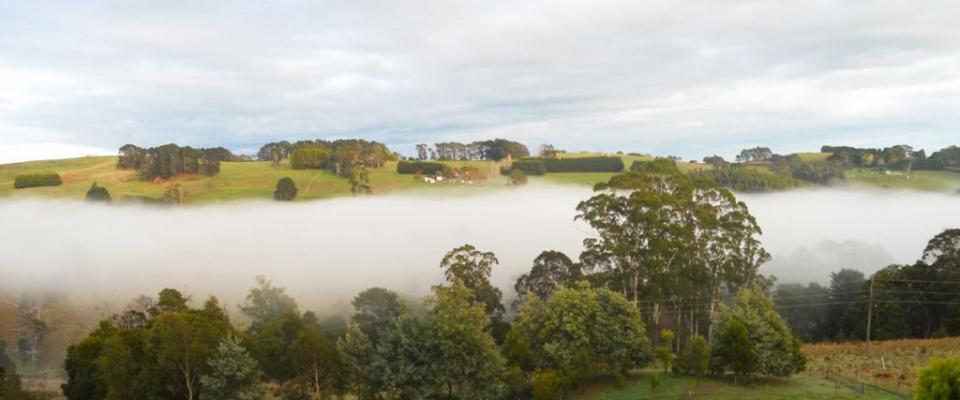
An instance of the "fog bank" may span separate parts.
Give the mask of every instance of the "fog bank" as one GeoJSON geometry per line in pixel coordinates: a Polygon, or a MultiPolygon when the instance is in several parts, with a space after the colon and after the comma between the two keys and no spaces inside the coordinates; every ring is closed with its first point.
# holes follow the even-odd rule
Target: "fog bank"
{"type": "MultiPolygon", "coordinates": [[[[585,225],[573,221],[576,204],[590,195],[589,189],[573,186],[532,186],[467,197],[436,197],[423,194],[349,198],[292,204],[250,202],[183,208],[108,207],[82,203],[32,199],[0,201],[0,287],[61,288],[82,298],[88,294],[105,295],[120,303],[139,294],[153,294],[163,287],[179,288],[200,298],[213,293],[234,305],[253,284],[255,275],[264,275],[285,288],[302,303],[313,307],[344,302],[365,287],[382,286],[413,295],[425,295],[431,286],[443,281],[439,261],[445,252],[466,242],[496,253],[502,263],[494,268],[493,281],[511,297],[514,278],[528,270],[532,260],[542,250],[555,248],[576,258],[589,231],[585,225]]],[[[959,196],[910,192],[833,190],[817,190],[742,196],[764,230],[763,242],[775,259],[761,270],[778,276],[780,281],[825,281],[830,271],[850,266],[870,273],[892,262],[903,263],[916,260],[928,239],[945,228],[960,226],[959,196]]]]}

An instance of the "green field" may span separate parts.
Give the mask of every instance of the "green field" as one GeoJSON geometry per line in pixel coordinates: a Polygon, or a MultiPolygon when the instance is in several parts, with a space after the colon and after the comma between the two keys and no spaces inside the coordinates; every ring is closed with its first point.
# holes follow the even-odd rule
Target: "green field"
{"type": "MultiPolygon", "coordinates": [[[[59,198],[82,199],[92,183],[97,182],[108,189],[116,200],[126,195],[158,197],[173,183],[180,183],[188,192],[188,202],[193,204],[242,199],[271,199],[277,181],[283,177],[292,177],[299,190],[297,200],[302,201],[350,195],[350,186],[347,180],[325,170],[294,170],[287,164],[273,165],[268,162],[221,162],[221,173],[213,177],[186,175],[168,180],[153,182],[143,182],[137,179],[135,171],[115,169],[117,157],[85,157],[74,159],[30,162],[0,165],[0,197],[22,197],[37,196],[59,198]],[[61,186],[24,189],[13,189],[13,180],[18,175],[39,172],[55,172],[60,174],[64,182],[61,186]]],[[[392,162],[382,168],[369,170],[370,184],[375,195],[407,190],[428,190],[436,192],[461,193],[474,193],[504,186],[506,182],[499,174],[496,163],[479,161],[458,161],[449,163],[456,167],[468,165],[488,171],[488,180],[475,185],[441,184],[429,184],[416,181],[412,175],[400,175],[396,173],[396,164],[392,162]]]]}
{"type": "MultiPolygon", "coordinates": [[[[242,199],[271,199],[277,181],[284,176],[293,178],[299,190],[298,202],[351,195],[348,181],[325,170],[294,170],[286,162],[275,166],[268,162],[223,162],[219,175],[212,177],[185,175],[169,180],[150,182],[138,181],[135,171],[115,169],[117,157],[104,156],[0,165],[0,197],[28,197],[32,196],[75,199],[81,199],[94,181],[106,187],[117,200],[126,195],[160,197],[171,184],[180,183],[188,193],[188,203],[195,204],[242,199]],[[54,172],[60,174],[64,182],[61,186],[24,189],[13,189],[13,179],[20,174],[54,172]]],[[[417,181],[410,175],[396,174],[396,163],[390,162],[381,168],[370,170],[370,184],[375,195],[403,192],[427,191],[431,194],[462,196],[502,189],[508,181],[499,174],[500,163],[488,161],[443,161],[453,167],[469,166],[485,171],[488,179],[472,185],[444,183],[432,184],[417,181]]],[[[855,187],[952,192],[960,191],[960,171],[914,171],[908,179],[903,173],[859,169],[848,172],[848,183],[855,187]]],[[[589,186],[609,180],[616,173],[551,173],[544,176],[530,178],[530,182],[589,186]]],[[[648,160],[648,156],[619,155],[627,168],[635,161],[648,160]]],[[[572,158],[613,154],[582,152],[578,153],[561,153],[561,157],[572,158]]],[[[708,167],[707,165],[682,162],[678,166],[685,171],[708,167]]],[[[823,153],[809,153],[802,156],[807,159],[823,158],[823,153]]],[[[751,164],[750,168],[765,169],[763,165],[751,164]]]]}
{"type": "Polygon", "coordinates": [[[960,189],[960,172],[946,170],[942,171],[913,171],[909,177],[903,172],[899,171],[882,172],[868,169],[858,169],[847,172],[847,178],[851,185],[881,188],[886,189],[897,189],[930,191],[953,192],[960,189]]]}
{"type": "Polygon", "coordinates": [[[789,380],[763,379],[754,379],[750,385],[738,385],[727,379],[716,379],[702,378],[699,387],[696,378],[675,374],[661,375],[661,385],[655,390],[651,390],[649,372],[634,374],[622,388],[617,388],[612,384],[597,385],[580,390],[568,398],[572,400],[618,400],[663,399],[746,400],[777,399],[794,399],[798,400],[815,399],[903,399],[903,397],[868,387],[862,394],[828,380],[814,377],[795,377],[789,380]]]}

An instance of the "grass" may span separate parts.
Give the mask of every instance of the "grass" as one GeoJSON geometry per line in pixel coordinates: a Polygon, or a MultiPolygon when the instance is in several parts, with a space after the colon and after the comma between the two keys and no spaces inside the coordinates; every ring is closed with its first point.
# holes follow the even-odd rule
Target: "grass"
{"type": "MultiPolygon", "coordinates": [[[[81,199],[94,181],[108,188],[113,198],[118,199],[126,195],[160,197],[171,184],[178,183],[188,192],[188,203],[196,204],[243,199],[271,200],[277,181],[283,177],[291,177],[295,182],[299,191],[297,201],[303,201],[351,195],[349,181],[325,170],[294,170],[287,164],[273,165],[268,162],[221,162],[221,173],[212,177],[185,175],[172,179],[153,182],[138,181],[135,171],[115,169],[117,157],[103,157],[88,157],[64,160],[42,161],[0,165],[0,197],[27,197],[36,196],[73,199],[81,199]],[[55,172],[60,174],[64,182],[62,186],[24,189],[13,189],[13,181],[17,175],[39,172],[55,172]]],[[[400,175],[396,173],[396,163],[390,162],[383,167],[369,171],[370,185],[375,195],[408,190],[424,190],[449,192],[466,185],[446,184],[429,184],[416,181],[412,175],[400,175]]],[[[472,166],[487,172],[488,180],[462,191],[467,193],[501,187],[507,182],[501,177],[496,163],[480,161],[455,161],[448,163],[455,167],[472,166]]]]}
{"type": "Polygon", "coordinates": [[[814,344],[804,345],[803,352],[808,356],[808,370],[810,374],[821,373],[826,367],[839,374],[882,387],[901,392],[908,392],[916,382],[918,369],[926,365],[935,357],[960,356],[960,337],[937,339],[910,339],[873,342],[868,353],[863,342],[814,344]]]}
{"type": "Polygon", "coordinates": [[[870,169],[856,169],[847,172],[847,180],[851,185],[901,190],[944,191],[953,192],[960,189],[960,172],[948,171],[913,171],[908,178],[903,171],[895,171],[883,172],[870,169]]]}
{"type": "Polygon", "coordinates": [[[698,386],[696,378],[677,374],[661,374],[661,385],[655,390],[651,390],[650,381],[650,371],[633,375],[621,389],[611,384],[604,384],[586,388],[575,393],[568,398],[572,400],[626,400],[649,399],[683,399],[687,398],[717,400],[804,399],[899,399],[902,398],[883,391],[869,388],[862,394],[821,378],[799,376],[788,380],[766,379],[754,379],[750,385],[739,385],[726,378],[721,379],[703,378],[698,386]]]}

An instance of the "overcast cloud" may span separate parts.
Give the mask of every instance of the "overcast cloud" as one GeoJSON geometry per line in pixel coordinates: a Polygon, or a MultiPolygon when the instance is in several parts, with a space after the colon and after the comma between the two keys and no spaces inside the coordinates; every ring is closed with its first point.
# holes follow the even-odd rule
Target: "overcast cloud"
{"type": "Polygon", "coordinates": [[[729,155],[744,146],[765,144],[780,152],[812,150],[826,143],[877,146],[906,143],[931,149],[954,143],[960,116],[960,30],[956,25],[960,3],[949,1],[581,1],[514,1],[180,2],[10,1],[0,2],[0,151],[0,162],[62,155],[48,149],[70,149],[70,154],[108,152],[125,143],[155,145],[170,142],[200,146],[224,145],[238,151],[252,151],[266,141],[303,138],[366,137],[383,141],[408,154],[414,143],[499,137],[515,138],[533,147],[545,141],[568,149],[621,150],[699,157],[714,153],[729,155]]]}

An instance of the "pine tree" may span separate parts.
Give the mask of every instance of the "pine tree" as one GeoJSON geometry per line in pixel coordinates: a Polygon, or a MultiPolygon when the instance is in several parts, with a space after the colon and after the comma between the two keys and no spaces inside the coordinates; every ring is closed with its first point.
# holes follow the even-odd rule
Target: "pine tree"
{"type": "Polygon", "coordinates": [[[107,189],[103,187],[98,185],[98,183],[94,182],[86,194],[86,200],[93,202],[102,202],[111,203],[111,196],[107,189]]]}
{"type": "Polygon", "coordinates": [[[256,362],[240,344],[238,339],[230,334],[219,344],[217,352],[208,360],[208,364],[212,369],[212,373],[201,378],[202,393],[201,400],[257,400],[265,398],[265,390],[260,380],[262,374],[256,362]]]}

